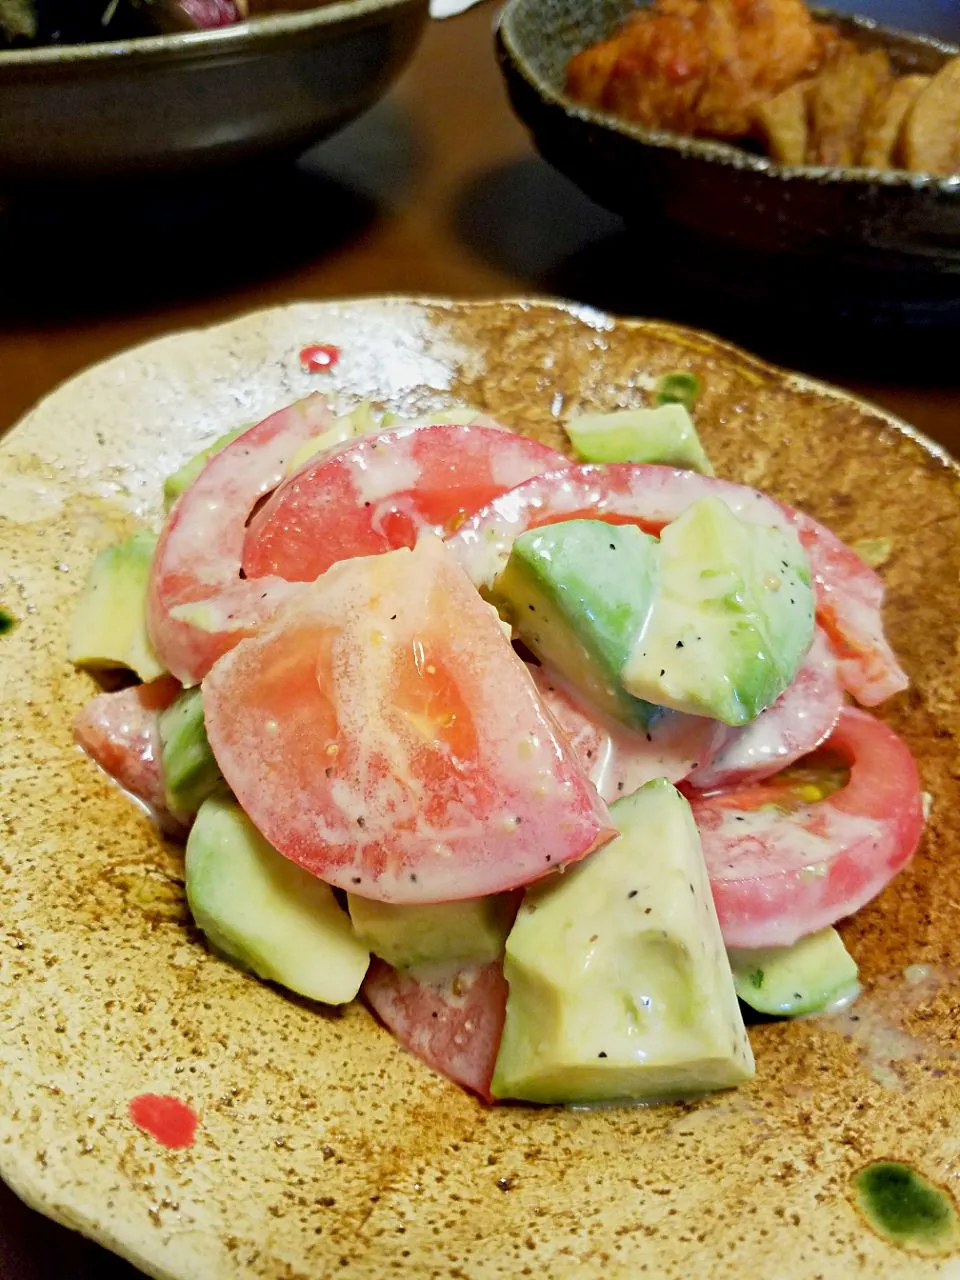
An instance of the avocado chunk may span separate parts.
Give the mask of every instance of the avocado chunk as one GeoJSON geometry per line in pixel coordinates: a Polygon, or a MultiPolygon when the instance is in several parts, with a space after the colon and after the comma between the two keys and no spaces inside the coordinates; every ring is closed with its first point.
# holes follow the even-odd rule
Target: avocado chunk
{"type": "Polygon", "coordinates": [[[294,453],[287,467],[288,474],[292,474],[316,457],[338,447],[352,439],[374,431],[380,427],[381,423],[375,415],[370,401],[365,399],[348,412],[335,418],[330,428],[320,434],[305,441],[294,453]]]}
{"type": "Polygon", "coordinates": [[[192,485],[203,470],[209,460],[240,436],[248,428],[247,424],[222,435],[206,448],[200,451],[186,462],[174,473],[166,478],[163,488],[164,508],[169,512],[183,492],[192,485]]]}
{"type": "Polygon", "coordinates": [[[758,1012],[773,1016],[794,1016],[822,1011],[857,990],[858,966],[835,929],[828,927],[787,947],[754,949],[730,949],[728,953],[737,993],[742,1002],[758,1012]]]}
{"type": "Polygon", "coordinates": [[[489,598],[526,646],[540,659],[568,681],[599,710],[628,725],[645,729],[660,709],[625,692],[619,673],[644,625],[654,597],[657,541],[632,525],[611,525],[597,520],[573,520],[554,524],[522,534],[514,543],[507,564],[494,584],[489,598]]]}
{"type": "Polygon", "coordinates": [[[103,669],[128,668],[146,683],[166,673],[151,645],[146,628],[146,598],[149,575],[157,538],[151,531],[141,530],[125,540],[108,547],[98,555],[90,570],[73,617],[68,650],[69,659],[77,666],[103,669]]]}
{"type": "Polygon", "coordinates": [[[308,998],[331,1004],[344,1004],[355,998],[369,963],[369,951],[355,936],[348,916],[342,911],[330,887],[281,855],[266,841],[235,802],[217,795],[204,800],[188,838],[186,850],[186,894],[193,917],[214,950],[264,979],[270,980],[308,998]]]}
{"type": "Polygon", "coordinates": [[[732,1086],[753,1077],[754,1065],[716,915],[697,830],[688,803],[673,786],[659,778],[610,808],[621,835],[562,875],[528,888],[507,944],[504,972],[509,985],[505,1027],[491,1086],[492,1095],[546,1103],[669,1099],[732,1086]]]}
{"type": "Polygon", "coordinates": [[[623,686],[633,695],[686,713],[710,717],[734,726],[746,724],[777,699],[793,679],[814,637],[814,599],[808,562],[796,536],[741,520],[720,500],[709,496],[694,503],[661,532],[658,585],[650,615],[621,671],[623,686]]]}
{"type": "Polygon", "coordinates": [[[687,409],[682,403],[667,402],[657,406],[583,415],[571,420],[565,428],[579,459],[589,463],[648,463],[688,469],[712,476],[714,472],[687,409]]]}
{"type": "Polygon", "coordinates": [[[694,406],[701,393],[702,387],[701,381],[698,376],[686,370],[675,370],[664,374],[658,378],[654,388],[654,401],[658,405],[677,403],[682,405],[691,413],[694,406]]]}
{"type": "Polygon", "coordinates": [[[388,904],[348,894],[348,906],[354,929],[359,939],[376,955],[398,970],[441,964],[478,965],[493,963],[501,957],[509,925],[509,894],[444,903],[417,905],[388,904]]]}
{"type": "Polygon", "coordinates": [[[224,781],[207,738],[201,689],[197,687],[182,692],[159,716],[159,731],[162,747],[161,764],[168,808],[177,813],[195,813],[206,798],[224,781]]]}

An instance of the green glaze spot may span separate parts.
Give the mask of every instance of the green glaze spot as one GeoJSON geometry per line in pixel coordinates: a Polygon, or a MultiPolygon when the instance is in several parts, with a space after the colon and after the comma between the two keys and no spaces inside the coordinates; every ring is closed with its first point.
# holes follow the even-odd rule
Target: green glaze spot
{"type": "Polygon", "coordinates": [[[0,636],[4,635],[13,630],[17,621],[13,615],[0,605],[0,636]]]}
{"type": "Polygon", "coordinates": [[[871,1227],[890,1243],[926,1254],[945,1254],[960,1249],[960,1220],[951,1194],[927,1179],[912,1167],[897,1161],[879,1160],[866,1165],[855,1174],[852,1180],[855,1202],[871,1227]]]}

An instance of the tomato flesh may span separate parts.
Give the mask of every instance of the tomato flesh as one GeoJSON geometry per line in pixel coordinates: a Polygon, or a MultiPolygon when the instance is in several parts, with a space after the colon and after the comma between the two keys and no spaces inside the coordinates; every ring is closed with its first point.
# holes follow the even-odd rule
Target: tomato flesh
{"type": "Polygon", "coordinates": [[[171,677],[163,677],[153,682],[95,696],[76,716],[73,729],[75,740],[123,788],[146,805],[162,828],[172,833],[182,832],[187,821],[167,810],[161,764],[162,749],[159,732],[159,715],[175,698],[180,691],[180,683],[171,677]]]}
{"type": "Polygon", "coordinates": [[[301,444],[328,429],[333,419],[325,398],[315,394],[277,413],[249,429],[212,458],[177,503],[160,536],[153,562],[147,600],[148,627],[153,645],[163,664],[186,685],[198,684],[217,658],[262,622],[295,589],[277,577],[254,583],[240,577],[242,550],[247,518],[259,498],[275,489],[285,476],[287,462],[301,444]]]}
{"type": "Polygon", "coordinates": [[[688,471],[643,464],[578,465],[533,478],[480,510],[447,540],[472,579],[481,589],[491,585],[505,563],[515,538],[527,530],[563,520],[589,518],[639,525],[654,534],[700,497],[719,496],[740,519],[796,533],[808,557],[815,584],[818,620],[828,635],[839,661],[840,678],[845,688],[863,704],[871,707],[907,687],[908,682],[883,634],[881,611],[884,591],[882,580],[867,564],[830,531],[806,515],[781,504],[752,488],[688,471]]]}
{"type": "Polygon", "coordinates": [[[825,746],[850,765],[848,784],[816,803],[798,805],[785,811],[778,802],[777,778],[702,797],[688,792],[701,837],[724,941],[731,947],[785,946],[852,913],[876,896],[913,855],[923,830],[922,794],[915,761],[906,745],[891,729],[864,711],[846,706],[825,746]]]}
{"type": "Polygon", "coordinates": [[[794,680],[778,700],[747,725],[731,731],[726,744],[715,758],[689,773],[688,782],[700,790],[712,790],[767,778],[814,751],[830,734],[836,725],[845,701],[837,670],[837,664],[824,633],[818,629],[812,646],[794,680]]]}
{"type": "Polygon", "coordinates": [[[473,967],[427,976],[400,972],[374,958],[361,990],[369,1005],[397,1040],[426,1064],[491,1103],[496,1101],[489,1092],[504,1025],[508,990],[501,963],[473,967]]]}
{"type": "Polygon", "coordinates": [[[299,470],[277,491],[249,525],[243,552],[244,572],[252,579],[274,574],[292,581],[312,581],[337,561],[414,545],[422,529],[447,534],[467,517],[505,491],[539,473],[566,464],[563,455],[531,439],[488,425],[428,424],[391,429],[356,439],[299,470]]]}
{"type": "Polygon", "coordinates": [[[528,883],[588,853],[615,833],[609,815],[541,700],[497,620],[439,539],[428,535],[412,550],[343,561],[282,606],[258,634],[241,642],[215,665],[203,684],[207,734],[223,774],[252,821],[281,852],[331,884],[383,902],[429,902],[478,897],[528,883]]]}

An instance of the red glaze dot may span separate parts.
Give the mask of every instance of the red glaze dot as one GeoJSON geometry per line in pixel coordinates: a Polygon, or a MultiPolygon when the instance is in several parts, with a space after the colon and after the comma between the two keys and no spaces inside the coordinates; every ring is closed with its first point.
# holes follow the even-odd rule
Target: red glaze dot
{"type": "Polygon", "coordinates": [[[332,369],[339,360],[341,352],[338,346],[331,344],[315,344],[304,347],[299,354],[302,367],[308,372],[324,372],[332,369]]]}
{"type": "Polygon", "coordinates": [[[141,1094],[131,1101],[128,1109],[130,1118],[135,1125],[169,1148],[175,1149],[186,1148],[193,1144],[198,1120],[197,1115],[188,1105],[170,1096],[151,1094],[141,1094]]]}

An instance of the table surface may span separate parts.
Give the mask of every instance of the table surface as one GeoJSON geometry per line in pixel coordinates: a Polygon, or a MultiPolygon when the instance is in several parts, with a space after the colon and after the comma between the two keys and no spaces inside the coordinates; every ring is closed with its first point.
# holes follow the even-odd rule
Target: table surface
{"type": "MultiPolygon", "coordinates": [[[[461,17],[431,24],[410,68],[384,103],[293,166],[264,175],[116,192],[76,193],[69,206],[58,200],[0,198],[0,224],[9,245],[0,300],[0,433],[66,377],[119,350],[177,329],[214,323],[242,312],[287,301],[387,292],[479,297],[556,293],[631,314],[664,316],[696,324],[705,315],[696,298],[667,296],[648,287],[644,245],[629,237],[618,219],[593,205],[538,158],[508,105],[492,52],[491,29],[495,8],[488,1],[461,17]],[[121,222],[138,245],[136,252],[114,249],[110,239],[121,222]]],[[[734,317],[713,327],[771,359],[835,381],[889,408],[955,452],[960,452],[960,361],[951,342],[921,341],[902,351],[880,350],[863,334],[817,349],[817,335],[791,327],[788,312],[779,308],[761,317],[734,317]]],[[[134,1269],[30,1212],[0,1185],[0,1280],[134,1280],[134,1269]]]]}

